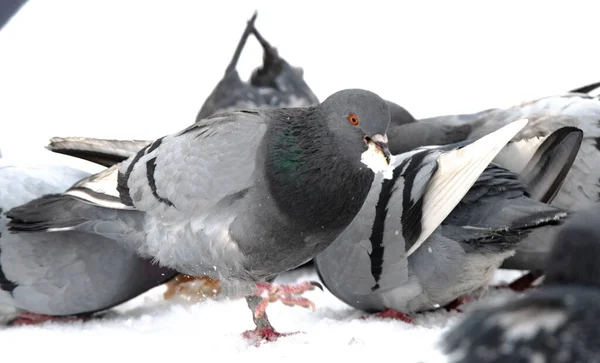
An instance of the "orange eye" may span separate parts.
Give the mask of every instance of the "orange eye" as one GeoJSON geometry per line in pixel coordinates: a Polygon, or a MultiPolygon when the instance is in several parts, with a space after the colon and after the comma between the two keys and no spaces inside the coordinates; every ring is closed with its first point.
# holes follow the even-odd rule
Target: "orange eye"
{"type": "Polygon", "coordinates": [[[348,117],[349,122],[353,125],[355,126],[359,124],[359,120],[357,116],[355,114],[351,113],[348,117]]]}

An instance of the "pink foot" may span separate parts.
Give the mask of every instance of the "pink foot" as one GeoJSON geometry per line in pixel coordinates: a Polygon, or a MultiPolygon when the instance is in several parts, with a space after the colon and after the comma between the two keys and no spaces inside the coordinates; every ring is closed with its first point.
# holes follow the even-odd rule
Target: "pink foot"
{"type": "Polygon", "coordinates": [[[284,333],[280,333],[276,331],[272,328],[268,327],[268,328],[249,330],[242,333],[243,337],[255,343],[255,346],[259,346],[263,341],[269,342],[273,342],[279,339],[277,338],[293,335],[302,333],[303,332],[284,333]]]}
{"type": "Polygon", "coordinates": [[[498,289],[508,288],[516,292],[522,292],[530,288],[534,288],[533,284],[541,277],[543,276],[543,273],[538,271],[531,271],[526,274],[515,280],[511,283],[507,285],[500,285],[495,287],[498,289]]]}
{"type": "Polygon", "coordinates": [[[42,314],[38,314],[29,312],[23,312],[17,316],[17,317],[10,321],[9,325],[13,326],[34,325],[41,324],[49,321],[58,322],[68,322],[81,321],[85,318],[78,316],[55,316],[42,314]]]}
{"type": "Polygon", "coordinates": [[[263,316],[268,305],[276,301],[281,301],[284,305],[291,306],[311,307],[314,312],[315,308],[315,304],[307,298],[295,296],[314,289],[315,288],[324,289],[318,282],[309,281],[298,284],[283,285],[264,283],[256,283],[257,289],[253,294],[260,296],[263,298],[254,311],[255,318],[259,318],[263,316]]]}
{"type": "Polygon", "coordinates": [[[370,317],[376,317],[386,319],[390,319],[399,320],[405,322],[409,324],[414,324],[413,319],[411,318],[407,315],[394,309],[389,308],[378,313],[371,315],[362,316],[360,319],[365,320],[370,317]]]}
{"type": "Polygon", "coordinates": [[[460,297],[449,303],[444,307],[447,311],[451,311],[453,310],[458,312],[460,313],[464,312],[459,307],[463,305],[471,302],[475,299],[468,295],[466,295],[460,297]]]}

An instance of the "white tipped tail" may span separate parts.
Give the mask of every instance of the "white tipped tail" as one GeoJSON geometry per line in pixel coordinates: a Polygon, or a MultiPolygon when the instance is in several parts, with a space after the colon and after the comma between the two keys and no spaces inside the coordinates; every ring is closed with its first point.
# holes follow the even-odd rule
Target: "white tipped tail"
{"type": "Polygon", "coordinates": [[[470,144],[459,149],[454,149],[443,154],[438,159],[438,169],[430,182],[424,197],[422,216],[422,231],[418,239],[408,251],[407,256],[415,252],[420,246],[443,221],[461,200],[486,168],[511,139],[527,125],[528,119],[520,119],[484,136],[470,144]]]}

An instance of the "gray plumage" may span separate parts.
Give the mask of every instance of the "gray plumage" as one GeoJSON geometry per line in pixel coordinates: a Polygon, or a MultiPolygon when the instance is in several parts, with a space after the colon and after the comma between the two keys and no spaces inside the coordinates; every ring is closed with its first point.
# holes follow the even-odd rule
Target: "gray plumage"
{"type": "MultiPolygon", "coordinates": [[[[407,256],[411,241],[430,216],[419,206],[406,209],[408,201],[428,193],[427,178],[422,173],[418,184],[410,183],[410,178],[393,179],[373,188],[356,219],[336,241],[315,259],[319,275],[325,286],[336,296],[351,306],[370,312],[382,311],[389,308],[405,313],[421,312],[443,306],[462,296],[478,292],[486,288],[495,271],[506,258],[513,254],[519,242],[533,229],[555,224],[567,217],[567,212],[530,198],[530,192],[522,180],[539,179],[539,175],[518,175],[491,163],[483,172],[460,201],[414,254],[407,256]],[[407,224],[415,213],[419,213],[420,224],[407,224]]],[[[534,159],[539,165],[565,161],[561,153],[553,153],[551,148],[543,147],[543,155],[534,159]]],[[[425,154],[437,149],[426,149],[421,152],[423,164],[435,162],[425,154]]],[[[545,168],[528,167],[529,173],[544,174],[545,168]]],[[[570,139],[571,148],[578,148],[580,139],[570,139]]],[[[540,182],[539,187],[556,186],[558,183],[540,182]]],[[[581,135],[581,130],[569,130],[573,133],[581,135]]],[[[393,176],[399,176],[397,167],[393,176]]],[[[560,134],[567,139],[570,134],[560,134]]],[[[469,188],[469,183],[460,186],[469,188]]]]}
{"type": "Polygon", "coordinates": [[[389,111],[384,101],[373,93],[361,90],[343,90],[332,95],[317,107],[241,111],[219,114],[203,120],[180,132],[160,138],[101,178],[106,183],[98,183],[102,190],[70,190],[63,194],[47,196],[8,211],[10,231],[19,233],[64,231],[69,230],[112,239],[136,251],[142,257],[154,259],[163,265],[193,276],[205,275],[221,281],[224,296],[251,292],[256,281],[270,281],[278,274],[302,264],[327,247],[352,220],[362,205],[374,178],[374,172],[361,161],[363,154],[375,144],[382,161],[387,152],[385,132],[389,124],[389,111]],[[350,115],[361,121],[357,126],[349,123],[350,115]],[[111,182],[117,173],[118,185],[111,182]]]}
{"type": "MultiPolygon", "coordinates": [[[[515,137],[514,141],[536,137],[545,137],[560,128],[566,126],[576,127],[584,131],[583,140],[578,154],[567,176],[563,185],[553,202],[555,206],[569,210],[577,210],[588,206],[598,201],[600,190],[598,182],[600,178],[600,170],[593,166],[600,163],[600,152],[597,146],[597,140],[600,136],[600,100],[580,94],[580,95],[573,94],[564,96],[548,97],[505,110],[492,111],[483,119],[476,121],[474,130],[469,137],[474,137],[488,133],[512,120],[527,117],[531,122],[520,134],[515,137]]],[[[511,169],[510,165],[506,166],[511,169]]]]}
{"type": "MultiPolygon", "coordinates": [[[[523,155],[530,155],[528,148],[536,148],[536,143],[523,143],[537,136],[540,144],[549,135],[560,128],[567,126],[576,127],[583,131],[583,140],[576,157],[561,186],[553,200],[552,205],[567,210],[575,211],[600,201],[600,170],[594,166],[600,164],[600,149],[597,144],[600,139],[600,98],[588,94],[571,92],[563,95],[550,96],[526,102],[504,109],[489,109],[470,115],[453,115],[433,117],[398,127],[396,131],[391,126],[388,132],[390,149],[392,153],[403,151],[404,145],[413,146],[410,140],[415,140],[418,144],[441,145],[455,142],[466,135],[467,140],[489,133],[510,122],[523,117],[529,118],[530,122],[498,156],[495,162],[518,174],[528,161],[523,155]]],[[[528,270],[541,268],[553,241],[549,230],[541,229],[532,233],[521,242],[514,256],[506,260],[502,267],[514,269],[528,270]]],[[[574,90],[592,93],[598,90],[597,83],[574,90]]]]}
{"type": "Polygon", "coordinates": [[[103,139],[83,137],[52,137],[46,148],[51,151],[62,154],[90,161],[103,166],[109,167],[125,160],[136,153],[151,142],[144,140],[119,140],[103,139]]]}
{"type": "MultiPolygon", "coordinates": [[[[51,233],[21,234],[8,233],[5,229],[6,216],[0,215],[0,305],[7,305],[22,311],[55,316],[86,314],[107,309],[132,298],[166,281],[176,274],[172,271],[159,267],[148,260],[139,258],[134,252],[108,239],[99,236],[73,231],[51,233]]],[[[0,163],[0,208],[5,211],[47,194],[62,192],[78,181],[89,176],[87,172],[58,163],[25,162],[1,158],[0,163]]]]}
{"type": "Polygon", "coordinates": [[[417,120],[403,107],[391,101],[387,101],[391,112],[390,127],[388,131],[389,145],[391,154],[400,154],[414,149],[419,147],[433,145],[444,145],[456,143],[469,139],[469,136],[472,131],[472,127],[471,123],[487,113],[488,110],[473,114],[466,114],[445,116],[426,119],[417,120]]]}
{"type": "MultiPolygon", "coordinates": [[[[277,49],[271,46],[254,27],[256,13],[249,21],[237,46],[233,57],[226,69],[225,74],[202,105],[195,121],[197,121],[217,113],[240,109],[253,109],[263,107],[271,107],[276,108],[313,106],[319,103],[318,99],[304,80],[302,68],[292,66],[284,59],[279,56],[277,49]],[[240,56],[250,34],[255,35],[263,48],[263,65],[254,70],[248,82],[242,81],[236,68],[240,56]]],[[[56,152],[83,159],[109,167],[134,155],[144,147],[151,143],[151,140],[118,140],[78,137],[56,137],[51,139],[47,149],[56,152]]]]}
{"type": "Polygon", "coordinates": [[[440,343],[451,362],[513,362],[517,363],[534,362],[600,362],[599,328],[597,322],[600,317],[600,268],[596,259],[600,252],[600,203],[578,212],[561,228],[547,263],[545,280],[541,287],[520,297],[504,296],[480,302],[476,309],[466,316],[446,333],[440,343]]]}
{"type": "Polygon", "coordinates": [[[254,23],[257,15],[256,12],[248,23],[231,61],[226,70],[223,78],[204,102],[197,116],[197,121],[219,112],[243,109],[253,109],[261,107],[272,107],[276,108],[313,106],[319,103],[318,99],[304,80],[302,68],[291,66],[287,61],[280,57],[277,50],[268,43],[256,29],[254,23]],[[242,81],[236,69],[237,63],[249,34],[254,34],[263,48],[263,65],[253,71],[249,81],[247,82],[242,81]]]}
{"type": "MultiPolygon", "coordinates": [[[[413,128],[410,134],[424,132],[432,125],[437,125],[448,133],[455,128],[461,129],[467,125],[472,129],[468,134],[467,139],[477,138],[487,134],[511,122],[525,117],[530,120],[529,124],[512,140],[514,145],[521,140],[526,140],[535,137],[544,138],[560,128],[567,126],[576,127],[583,131],[584,135],[581,147],[573,165],[565,180],[564,184],[553,201],[553,205],[568,210],[577,210],[599,201],[600,191],[600,170],[593,166],[600,163],[600,152],[596,142],[600,135],[600,100],[587,94],[575,93],[569,93],[564,95],[544,97],[536,100],[522,103],[506,109],[490,109],[471,115],[462,115],[440,116],[419,121],[416,123],[427,122],[422,127],[417,129],[417,125],[410,124],[413,128]]],[[[500,164],[515,172],[521,171],[516,169],[526,164],[528,160],[520,160],[509,143],[506,149],[506,154],[501,153],[496,161],[500,164]]],[[[429,145],[448,144],[455,140],[444,141],[435,137],[424,142],[429,145]]],[[[394,143],[390,132],[390,146],[394,143]]],[[[396,152],[390,147],[391,153],[396,152]]]]}

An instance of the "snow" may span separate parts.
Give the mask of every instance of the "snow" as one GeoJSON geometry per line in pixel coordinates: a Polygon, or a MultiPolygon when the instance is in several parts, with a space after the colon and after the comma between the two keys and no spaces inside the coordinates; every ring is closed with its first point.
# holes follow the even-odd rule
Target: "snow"
{"type": "MultiPolygon", "coordinates": [[[[164,286],[160,286],[106,313],[101,319],[84,322],[57,323],[53,322],[36,326],[0,328],[0,341],[2,345],[26,351],[28,359],[45,359],[52,355],[60,356],[62,362],[80,361],[84,356],[86,361],[101,362],[117,358],[122,362],[128,359],[158,361],[162,360],[201,359],[212,356],[224,361],[230,358],[243,357],[246,362],[271,361],[275,358],[285,358],[294,361],[324,358],[334,353],[336,359],[350,360],[387,358],[396,355],[403,357],[402,361],[429,363],[447,361],[436,345],[440,336],[463,314],[444,310],[417,315],[414,326],[395,320],[375,318],[359,319],[366,314],[344,304],[327,291],[311,291],[304,294],[316,304],[316,312],[298,307],[291,308],[278,303],[268,306],[267,313],[274,327],[281,332],[302,332],[257,347],[239,336],[244,331],[253,328],[251,314],[244,300],[216,301],[208,299],[200,302],[178,298],[167,301],[163,299],[164,286]]],[[[319,279],[312,268],[305,268],[282,275],[276,282],[288,283],[319,279]]],[[[500,271],[494,283],[507,282],[522,274],[515,271],[500,271]]]]}
{"type": "MultiPolygon", "coordinates": [[[[104,1],[59,0],[29,2],[0,33],[0,148],[4,156],[49,157],[43,147],[52,136],[80,136],[152,139],[180,130],[191,123],[204,99],[221,77],[248,18],[256,8],[259,13],[256,26],[291,64],[304,67],[306,80],[321,100],[341,88],[356,87],[369,89],[404,106],[417,117],[477,111],[569,90],[598,80],[599,55],[595,47],[597,5],[593,2],[551,3],[543,1],[489,3],[474,1],[431,1],[409,2],[367,1],[324,2],[320,1],[286,2],[272,0],[203,2],[195,1],[108,0],[104,1]]],[[[159,287],[109,312],[103,319],[83,323],[49,324],[34,327],[0,328],[0,345],[28,360],[60,359],[64,362],[124,360],[195,360],[241,358],[246,362],[269,361],[273,358],[354,361],[384,358],[408,362],[444,362],[435,342],[461,314],[440,312],[419,315],[415,327],[402,322],[378,319],[359,320],[362,313],[350,308],[327,292],[312,291],[306,294],[316,303],[317,311],[274,304],[267,311],[274,326],[282,332],[305,331],[256,348],[240,338],[240,333],[253,327],[250,313],[243,300],[193,303],[162,300],[163,287],[159,287]]],[[[250,40],[240,62],[240,73],[243,78],[262,60],[257,43],[250,40]]],[[[280,282],[317,279],[315,272],[300,271],[280,276],[280,282]]]]}

